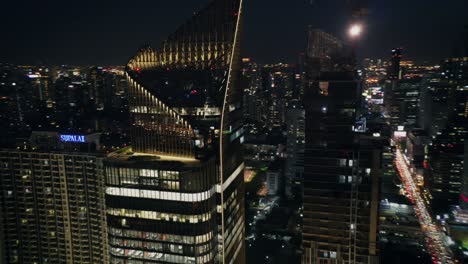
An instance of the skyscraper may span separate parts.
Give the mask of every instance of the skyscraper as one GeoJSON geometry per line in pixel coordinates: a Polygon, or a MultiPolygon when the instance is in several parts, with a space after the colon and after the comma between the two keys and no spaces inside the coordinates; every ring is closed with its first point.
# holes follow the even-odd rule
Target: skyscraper
{"type": "MultiPolygon", "coordinates": [[[[334,67],[308,67],[308,70],[319,70],[308,74],[309,85],[304,95],[305,117],[305,138],[303,192],[303,256],[302,263],[309,264],[332,263],[374,263],[376,258],[378,190],[378,180],[381,164],[379,149],[373,147],[372,141],[357,133],[355,129],[360,105],[359,97],[360,83],[349,63],[353,59],[343,59],[347,56],[338,54],[330,64],[334,67]]],[[[318,62],[313,58],[309,58],[309,63],[318,62]]]]}
{"type": "Polygon", "coordinates": [[[287,116],[286,120],[287,130],[287,154],[285,170],[285,193],[288,198],[292,198],[296,195],[302,193],[299,191],[301,186],[298,183],[302,182],[303,171],[304,163],[303,158],[304,154],[305,132],[304,122],[305,116],[305,112],[303,108],[294,106],[287,109],[287,116]]]}
{"type": "Polygon", "coordinates": [[[244,90],[243,99],[244,113],[246,121],[251,122],[260,122],[262,119],[262,112],[263,108],[264,100],[262,100],[263,96],[262,86],[261,69],[261,65],[254,62],[249,58],[243,58],[243,65],[242,70],[243,76],[248,83],[244,90]]]}
{"type": "Polygon", "coordinates": [[[0,172],[2,247],[4,251],[4,259],[0,259],[0,263],[76,263],[95,264],[108,262],[107,237],[105,221],[104,198],[104,178],[103,155],[95,151],[89,151],[98,143],[99,134],[85,135],[61,135],[51,132],[33,132],[28,143],[26,149],[0,149],[0,172]],[[87,150],[70,152],[66,149],[78,149],[87,150]]]}
{"type": "Polygon", "coordinates": [[[388,78],[391,79],[395,80],[396,79],[401,79],[401,77],[400,70],[401,72],[400,64],[402,56],[402,50],[401,48],[397,48],[392,50],[392,55],[388,71],[388,78]]]}
{"type": "Polygon", "coordinates": [[[129,103],[133,123],[131,135],[131,148],[115,153],[106,163],[106,193],[111,263],[244,263],[244,215],[243,164],[239,147],[243,137],[241,101],[243,88],[239,86],[240,68],[240,31],[242,0],[213,0],[165,40],[158,51],[145,46],[127,63],[126,72],[129,88],[129,103]]]}
{"type": "Polygon", "coordinates": [[[449,105],[453,92],[452,85],[447,81],[436,79],[429,80],[423,80],[420,93],[420,105],[419,110],[418,125],[426,131],[431,137],[434,136],[446,126],[451,107],[449,105]]]}
{"type": "Polygon", "coordinates": [[[392,118],[391,120],[394,127],[403,125],[407,127],[415,126],[418,120],[420,99],[421,79],[417,78],[407,79],[399,81],[393,88],[392,93],[392,107],[389,113],[392,118]]]}
{"type": "Polygon", "coordinates": [[[445,213],[449,205],[453,205],[458,203],[460,193],[462,189],[463,175],[465,143],[468,135],[468,58],[452,58],[446,60],[442,65],[442,77],[450,83],[451,87],[445,102],[448,109],[446,127],[442,129],[433,136],[432,149],[431,147],[429,162],[430,176],[428,180],[428,188],[431,192],[433,198],[432,203],[432,209],[436,212],[445,213]]]}

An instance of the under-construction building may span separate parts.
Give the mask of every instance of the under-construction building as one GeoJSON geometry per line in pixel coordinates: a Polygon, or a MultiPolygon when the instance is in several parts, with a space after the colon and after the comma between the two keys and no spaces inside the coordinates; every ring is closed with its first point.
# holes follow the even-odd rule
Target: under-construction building
{"type": "Polygon", "coordinates": [[[365,263],[378,263],[377,244],[378,180],[381,164],[381,153],[378,145],[373,144],[373,139],[355,127],[360,105],[360,85],[354,71],[345,70],[349,65],[345,67],[330,68],[308,67],[319,71],[309,74],[309,85],[306,89],[305,98],[305,138],[303,198],[303,256],[302,263],[312,264],[365,263]]]}

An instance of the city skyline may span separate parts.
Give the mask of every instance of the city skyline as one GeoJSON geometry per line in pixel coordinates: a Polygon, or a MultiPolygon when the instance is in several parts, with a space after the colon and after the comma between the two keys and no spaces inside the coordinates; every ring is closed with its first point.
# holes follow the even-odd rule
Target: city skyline
{"type": "Polygon", "coordinates": [[[0,45],[0,244],[0,264],[56,263],[61,264],[243,264],[247,263],[336,264],[468,264],[468,64],[468,19],[463,1],[405,0],[247,0],[89,1],[64,4],[55,0],[43,2],[6,2],[7,14],[0,19],[7,27],[0,45]]]}

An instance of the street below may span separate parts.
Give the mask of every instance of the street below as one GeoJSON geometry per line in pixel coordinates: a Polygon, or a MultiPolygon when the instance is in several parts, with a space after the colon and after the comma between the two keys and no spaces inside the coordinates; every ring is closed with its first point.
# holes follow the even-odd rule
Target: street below
{"type": "Polygon", "coordinates": [[[409,167],[409,163],[402,152],[400,148],[397,148],[396,153],[395,163],[399,173],[407,196],[413,204],[422,229],[425,234],[426,247],[431,256],[433,263],[438,263],[449,264],[453,263],[451,256],[452,254],[450,248],[446,245],[444,243],[445,234],[434,222],[430,214],[424,201],[419,188],[416,184],[413,176],[414,176],[409,167]]]}

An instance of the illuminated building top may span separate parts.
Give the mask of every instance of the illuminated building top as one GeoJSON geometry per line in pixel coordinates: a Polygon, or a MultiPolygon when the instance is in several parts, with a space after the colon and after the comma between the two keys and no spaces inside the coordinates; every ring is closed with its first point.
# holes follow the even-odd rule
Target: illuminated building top
{"type": "Polygon", "coordinates": [[[240,109],[240,104],[234,102],[239,89],[235,89],[240,59],[238,30],[240,22],[241,0],[230,1],[214,0],[204,9],[196,14],[187,22],[166,39],[158,50],[148,47],[143,48],[127,63],[126,72],[130,87],[130,110],[133,118],[132,147],[136,152],[189,157],[205,157],[218,148],[220,131],[234,132],[241,127],[239,123],[232,124],[232,118],[226,117],[240,109]]]}

